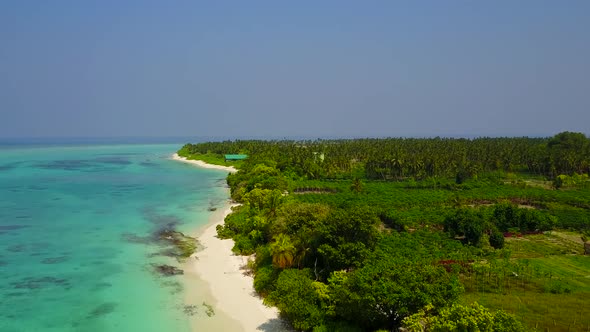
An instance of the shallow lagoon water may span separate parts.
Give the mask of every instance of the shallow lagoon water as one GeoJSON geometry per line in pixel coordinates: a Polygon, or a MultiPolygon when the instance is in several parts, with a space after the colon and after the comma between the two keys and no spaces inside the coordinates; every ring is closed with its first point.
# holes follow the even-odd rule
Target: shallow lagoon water
{"type": "Polygon", "coordinates": [[[224,180],[226,173],[215,170],[201,169],[168,159],[180,145],[125,145],[32,147],[22,146],[0,147],[0,331],[189,331],[189,319],[184,309],[183,284],[179,277],[163,277],[154,273],[153,264],[164,263],[181,266],[173,259],[159,254],[163,248],[148,239],[156,229],[172,226],[182,231],[192,230],[208,223],[210,213],[208,207],[222,207],[227,198],[224,180]]]}

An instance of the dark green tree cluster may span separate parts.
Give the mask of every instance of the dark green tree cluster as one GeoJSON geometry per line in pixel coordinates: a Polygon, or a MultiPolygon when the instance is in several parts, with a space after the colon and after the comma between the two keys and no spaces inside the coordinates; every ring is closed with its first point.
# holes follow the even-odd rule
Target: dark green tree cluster
{"type": "Polygon", "coordinates": [[[499,204],[495,206],[491,220],[500,232],[508,232],[512,230],[516,230],[522,233],[541,231],[547,231],[553,229],[557,222],[556,218],[552,216],[537,210],[525,208],[518,208],[517,206],[510,204],[499,204]]]}
{"type": "Polygon", "coordinates": [[[453,238],[458,237],[463,238],[465,243],[475,246],[478,246],[484,234],[484,232],[489,231],[491,225],[487,223],[481,212],[468,208],[461,209],[458,209],[446,218],[444,222],[444,228],[453,238]]]}
{"type": "Polygon", "coordinates": [[[421,139],[401,138],[338,140],[275,141],[242,140],[193,144],[187,144],[180,150],[188,154],[215,154],[221,156],[225,153],[245,153],[254,159],[254,164],[271,161],[277,169],[287,176],[298,176],[310,179],[359,178],[390,180],[399,180],[409,178],[421,179],[433,177],[454,177],[458,183],[486,172],[499,171],[526,171],[532,174],[539,174],[553,179],[559,175],[587,174],[590,170],[590,141],[583,133],[563,132],[551,138],[486,138],[466,139],[444,138],[427,138],[421,139]]]}
{"type": "Polygon", "coordinates": [[[555,227],[557,220],[555,217],[536,210],[525,208],[520,208],[512,204],[506,203],[502,203],[494,206],[490,215],[485,213],[482,209],[466,208],[460,208],[455,210],[444,219],[444,229],[452,238],[460,238],[467,244],[474,246],[479,246],[484,235],[488,235],[489,243],[492,247],[499,249],[504,246],[504,233],[513,231],[523,233],[541,232],[551,230],[555,227]]]}
{"type": "Polygon", "coordinates": [[[426,309],[404,319],[403,323],[404,327],[407,332],[424,332],[447,331],[465,331],[498,332],[510,331],[519,332],[524,332],[525,328],[513,316],[501,311],[492,312],[477,303],[474,303],[468,306],[458,304],[448,307],[436,312],[433,306],[428,306],[426,309]]]}

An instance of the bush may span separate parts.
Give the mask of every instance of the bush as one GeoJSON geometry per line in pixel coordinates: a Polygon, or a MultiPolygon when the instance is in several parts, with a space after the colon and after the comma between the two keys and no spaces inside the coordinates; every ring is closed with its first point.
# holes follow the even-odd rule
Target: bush
{"type": "Polygon", "coordinates": [[[283,316],[287,318],[292,324],[295,329],[307,331],[313,329],[314,327],[322,325],[324,317],[325,310],[322,309],[320,296],[314,289],[309,270],[286,269],[281,272],[277,280],[275,290],[269,294],[268,299],[277,306],[283,316]]]}
{"type": "Polygon", "coordinates": [[[238,254],[245,255],[250,255],[254,253],[255,249],[255,244],[248,236],[240,234],[237,234],[234,238],[235,243],[233,248],[232,249],[233,252],[238,254]]]}
{"type": "Polygon", "coordinates": [[[450,331],[479,331],[502,332],[524,332],[525,330],[521,323],[512,315],[500,310],[493,313],[484,307],[476,303],[465,306],[457,304],[441,309],[436,315],[433,307],[429,306],[417,313],[404,319],[402,324],[405,329],[410,332],[450,331]]]}
{"type": "Polygon", "coordinates": [[[489,237],[489,242],[492,247],[496,249],[500,249],[504,247],[504,237],[502,233],[497,230],[493,230],[489,237]]]}
{"type": "Polygon", "coordinates": [[[560,281],[555,280],[551,281],[546,285],[545,285],[544,291],[549,293],[556,294],[568,294],[572,292],[572,290],[571,286],[566,283],[560,281]]]}
{"type": "Polygon", "coordinates": [[[257,270],[254,279],[254,287],[257,293],[264,297],[272,291],[274,290],[274,285],[277,278],[280,270],[276,270],[271,266],[263,266],[257,270]]]}
{"type": "Polygon", "coordinates": [[[236,235],[235,234],[231,229],[223,225],[217,225],[216,228],[217,234],[220,239],[229,239],[236,235]]]}

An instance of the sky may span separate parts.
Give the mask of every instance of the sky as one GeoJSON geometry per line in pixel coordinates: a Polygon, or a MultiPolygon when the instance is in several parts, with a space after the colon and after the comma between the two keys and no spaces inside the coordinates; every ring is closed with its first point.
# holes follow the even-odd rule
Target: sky
{"type": "Polygon", "coordinates": [[[408,1],[98,1],[54,1],[0,0],[0,138],[43,137],[144,137],[190,136],[278,138],[285,137],[310,137],[550,136],[562,131],[577,131],[590,135],[590,0],[408,1]]]}

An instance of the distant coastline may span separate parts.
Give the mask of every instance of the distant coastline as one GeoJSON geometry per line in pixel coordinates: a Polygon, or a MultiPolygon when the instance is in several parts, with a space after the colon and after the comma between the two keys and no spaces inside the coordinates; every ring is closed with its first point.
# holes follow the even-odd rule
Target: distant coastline
{"type": "Polygon", "coordinates": [[[235,167],[231,166],[226,166],[210,164],[200,160],[190,160],[184,157],[179,156],[177,153],[173,153],[172,159],[178,161],[183,162],[197,166],[202,168],[213,169],[221,170],[226,171],[232,173],[234,173],[238,171],[235,167]]]}

